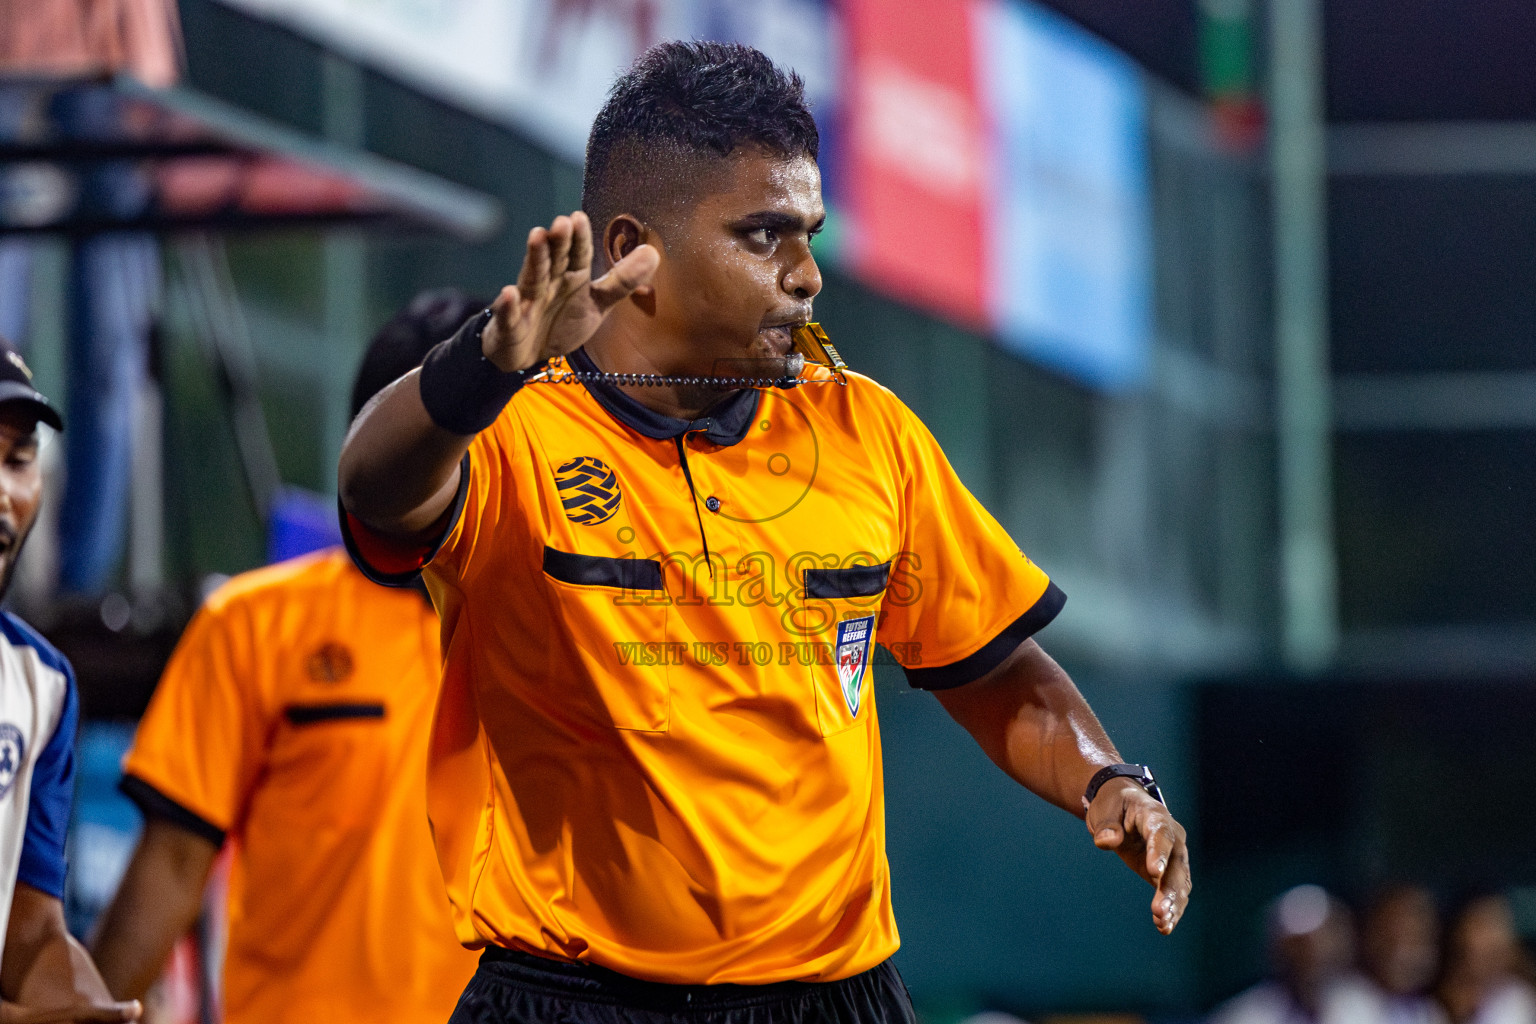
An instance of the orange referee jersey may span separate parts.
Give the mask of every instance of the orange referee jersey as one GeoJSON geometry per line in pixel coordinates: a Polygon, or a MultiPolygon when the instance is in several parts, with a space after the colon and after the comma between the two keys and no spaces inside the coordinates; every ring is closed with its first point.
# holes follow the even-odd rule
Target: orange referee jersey
{"type": "Polygon", "coordinates": [[[446,1020],[475,967],[475,958],[455,941],[441,875],[433,855],[425,804],[427,742],[439,678],[438,622],[419,593],[382,588],[367,580],[335,549],[241,575],[214,593],[189,625],[160,682],[125,762],[124,790],[147,810],[220,843],[227,833],[236,843],[224,985],[227,1024],[368,1020],[439,1024],[446,1020]]]}
{"type": "MultiPolygon", "coordinates": [[[[898,947],[885,852],[881,756],[871,664],[878,639],[921,687],[956,686],[986,673],[1059,610],[1064,597],[963,487],[926,428],[887,389],[855,373],[847,383],[735,394],[709,416],[689,423],[659,415],[609,386],[530,385],[471,444],[453,525],[425,571],[443,626],[445,673],[429,763],[429,811],[460,940],[597,963],[635,977],[678,984],[841,979],[880,964],[898,947]]],[[[381,577],[407,578],[411,558],[345,516],[355,555],[381,577]]],[[[570,362],[593,369],[581,351],[570,362]]]]}

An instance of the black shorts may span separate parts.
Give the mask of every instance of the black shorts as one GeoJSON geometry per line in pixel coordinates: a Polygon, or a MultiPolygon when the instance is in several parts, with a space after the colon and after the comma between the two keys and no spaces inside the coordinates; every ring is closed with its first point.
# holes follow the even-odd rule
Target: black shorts
{"type": "Polygon", "coordinates": [[[909,993],[894,966],[888,961],[854,977],[825,983],[783,982],[761,985],[672,985],[633,979],[601,967],[556,961],[491,946],[483,954],[477,970],[461,997],[448,1024],[736,1024],[916,1024],[909,993]]]}

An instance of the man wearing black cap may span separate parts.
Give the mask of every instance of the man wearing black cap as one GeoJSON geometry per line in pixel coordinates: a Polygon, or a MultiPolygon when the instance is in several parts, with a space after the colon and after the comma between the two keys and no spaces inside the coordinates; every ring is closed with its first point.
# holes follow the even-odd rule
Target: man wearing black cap
{"type": "MultiPolygon", "coordinates": [[[[73,792],[73,744],[79,714],[72,668],[62,655],[15,615],[0,610],[0,910],[6,923],[0,944],[0,1024],[52,1021],[130,1021],[141,1016],[138,1001],[114,1002],[85,950],[67,932],[61,903],[65,876],[65,841],[73,792]]],[[[31,384],[31,374],[22,358],[4,339],[0,339],[0,596],[8,588],[18,556],[35,519],[41,496],[38,423],[62,430],[62,418],[31,384]]]]}

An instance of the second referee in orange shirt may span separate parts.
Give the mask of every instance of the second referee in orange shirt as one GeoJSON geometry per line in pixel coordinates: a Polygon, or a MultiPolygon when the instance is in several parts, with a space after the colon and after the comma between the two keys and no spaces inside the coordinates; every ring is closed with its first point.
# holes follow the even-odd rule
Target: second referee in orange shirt
{"type": "MultiPolygon", "coordinates": [[[[141,997],[161,971],[171,946],[194,923],[214,858],[227,836],[235,845],[223,987],[225,1024],[311,1024],[357,1020],[441,1024],[473,970],[475,957],[456,942],[426,817],[425,780],[428,735],[439,682],[438,620],[422,591],[388,589],[364,579],[339,547],[240,575],[212,594],[186,630],[155,692],[126,761],[123,788],[145,812],[145,830],[93,947],[111,992],[141,997]]],[[[383,385],[413,367],[475,307],[460,292],[425,292],[375,335],[352,391],[354,412],[383,385]]]]}

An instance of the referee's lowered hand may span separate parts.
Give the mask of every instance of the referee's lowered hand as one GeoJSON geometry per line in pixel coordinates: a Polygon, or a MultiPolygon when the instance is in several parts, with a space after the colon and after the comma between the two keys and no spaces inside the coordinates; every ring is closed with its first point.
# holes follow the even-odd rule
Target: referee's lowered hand
{"type": "Polygon", "coordinates": [[[524,262],[516,285],[504,287],[491,307],[495,316],[482,332],[482,355],[504,372],[521,370],[584,345],[616,304],[649,283],[661,256],[650,244],[635,244],[602,277],[592,281],[593,243],[592,226],[586,214],[579,211],[556,218],[548,228],[538,227],[530,231],[524,262]]]}
{"type": "Polygon", "coordinates": [[[114,1024],[140,1020],[143,1006],[136,1000],[119,1002],[82,999],[75,1003],[59,1007],[44,1009],[24,1007],[15,1003],[0,1001],[0,1024],[76,1024],[80,1022],[99,1022],[103,1024],[114,1024]]]}
{"type": "Polygon", "coordinates": [[[1164,805],[1133,780],[1116,778],[1100,788],[1091,804],[1084,803],[1085,821],[1097,848],[1115,851],[1128,866],[1156,888],[1151,906],[1154,924],[1165,935],[1172,932],[1184,912],[1192,887],[1185,831],[1164,805]]]}

